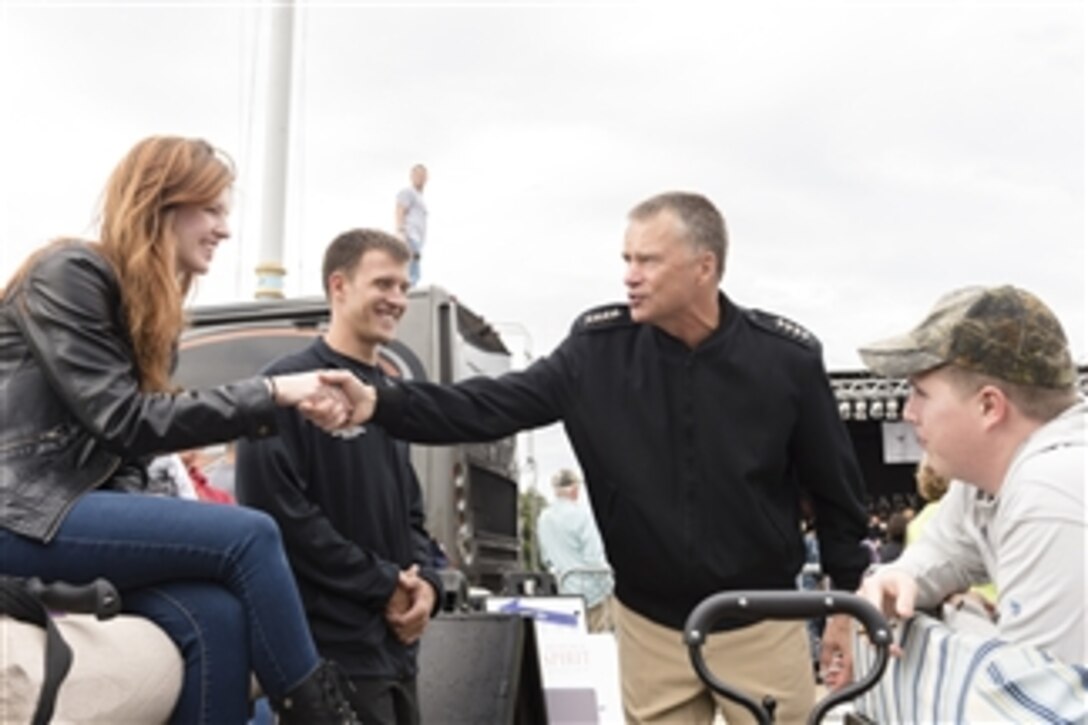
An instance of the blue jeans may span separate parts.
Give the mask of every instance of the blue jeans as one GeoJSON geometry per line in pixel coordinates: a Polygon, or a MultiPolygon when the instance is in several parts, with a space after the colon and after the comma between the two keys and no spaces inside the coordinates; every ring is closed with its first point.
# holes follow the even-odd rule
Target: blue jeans
{"type": "Polygon", "coordinates": [[[163,629],[180,649],[185,661],[184,683],[172,723],[244,723],[248,716],[248,677],[252,670],[268,696],[278,700],[317,668],[318,657],[275,522],[267,514],[246,508],[138,494],[98,491],[80,497],[48,545],[0,529],[0,574],[84,583],[100,576],[111,580],[122,594],[123,611],[147,617],[163,629]]]}
{"type": "Polygon", "coordinates": [[[408,237],[407,242],[412,255],[409,264],[409,285],[414,288],[417,284],[421,275],[421,253],[423,242],[408,237]]]}

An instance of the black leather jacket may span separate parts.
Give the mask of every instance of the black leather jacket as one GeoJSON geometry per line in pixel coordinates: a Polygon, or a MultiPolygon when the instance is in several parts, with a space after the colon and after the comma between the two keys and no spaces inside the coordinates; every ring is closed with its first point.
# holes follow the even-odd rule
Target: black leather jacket
{"type": "Polygon", "coordinates": [[[140,392],[132,347],[123,316],[119,285],[110,265],[87,243],[71,243],[43,256],[17,286],[7,292],[0,310],[0,527],[46,542],[54,536],[67,511],[83,493],[102,487],[138,490],[146,487],[147,476],[142,462],[152,455],[191,448],[244,436],[266,436],[275,431],[275,405],[262,379],[255,378],[203,391],[172,394],[140,392]]]}

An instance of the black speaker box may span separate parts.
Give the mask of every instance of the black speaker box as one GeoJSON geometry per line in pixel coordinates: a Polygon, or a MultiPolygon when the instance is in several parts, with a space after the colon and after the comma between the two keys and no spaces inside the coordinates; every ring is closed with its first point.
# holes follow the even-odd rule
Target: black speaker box
{"type": "Polygon", "coordinates": [[[547,717],[533,624],[531,620],[516,615],[473,613],[439,615],[429,623],[420,645],[418,686],[423,725],[467,724],[490,725],[547,725],[547,717]]]}

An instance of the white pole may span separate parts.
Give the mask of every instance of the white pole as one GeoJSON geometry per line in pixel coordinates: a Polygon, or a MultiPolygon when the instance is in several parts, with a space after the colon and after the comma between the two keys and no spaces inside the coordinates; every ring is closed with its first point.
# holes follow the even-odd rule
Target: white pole
{"type": "Polygon", "coordinates": [[[265,6],[269,28],[264,62],[266,70],[264,74],[266,105],[262,120],[264,127],[264,174],[261,199],[261,222],[259,231],[256,298],[283,298],[283,278],[286,273],[283,263],[284,237],[289,154],[293,59],[294,0],[278,0],[265,6]]]}

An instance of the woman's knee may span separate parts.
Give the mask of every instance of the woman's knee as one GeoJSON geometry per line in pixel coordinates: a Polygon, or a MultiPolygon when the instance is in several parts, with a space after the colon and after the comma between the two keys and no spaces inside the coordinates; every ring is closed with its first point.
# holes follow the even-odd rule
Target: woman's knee
{"type": "Polygon", "coordinates": [[[271,516],[262,511],[238,506],[240,516],[240,526],[236,529],[240,539],[248,546],[260,552],[282,549],[283,545],[281,532],[277,523],[271,516]]]}
{"type": "Polygon", "coordinates": [[[247,630],[245,612],[241,601],[224,587],[200,582],[177,582],[126,592],[123,596],[126,611],[145,616],[159,624],[181,648],[195,645],[206,647],[210,642],[243,646],[247,630]]]}

